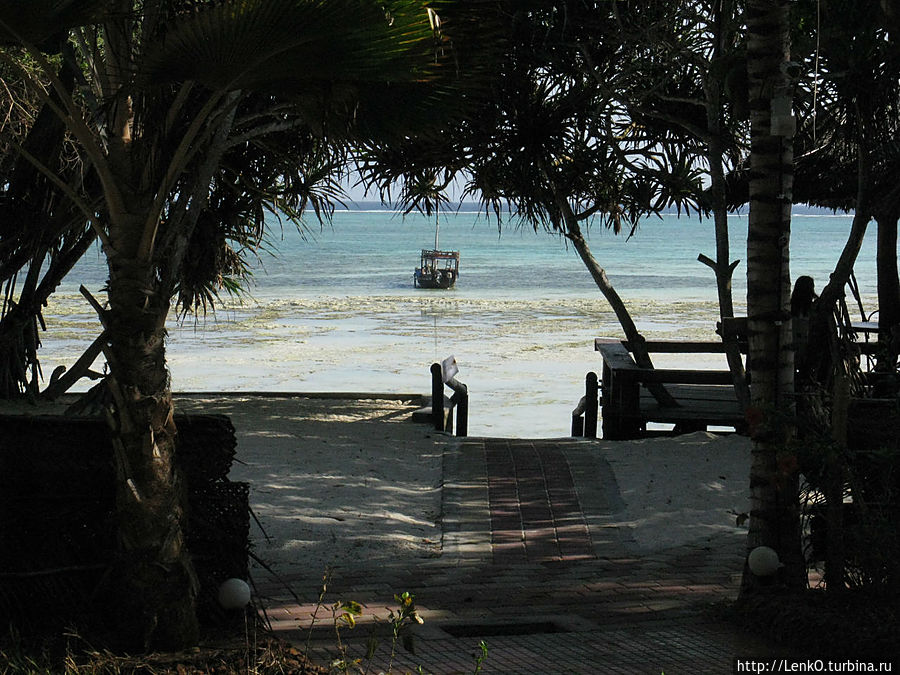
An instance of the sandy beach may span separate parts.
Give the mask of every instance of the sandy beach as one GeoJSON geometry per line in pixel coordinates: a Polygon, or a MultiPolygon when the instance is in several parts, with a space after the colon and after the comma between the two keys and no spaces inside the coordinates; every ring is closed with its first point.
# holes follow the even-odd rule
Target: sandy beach
{"type": "MultiPolygon", "coordinates": [[[[345,636],[353,657],[363,658],[370,636],[382,629],[396,593],[409,590],[424,623],[413,631],[421,652],[399,654],[385,638],[373,662],[376,668],[447,673],[471,672],[476,636],[486,637],[490,646],[489,672],[598,672],[586,663],[653,664],[654,672],[722,672],[734,655],[750,649],[744,635],[709,618],[709,606],[735,596],[747,531],[736,526],[734,514],[748,511],[749,444],[746,438],[698,432],[677,437],[618,442],[564,438],[542,440],[451,437],[409,419],[423,402],[421,396],[221,394],[176,395],[178,412],[228,414],[237,432],[237,452],[229,478],[250,483],[252,560],[250,570],[257,608],[275,634],[307,650],[316,663],[332,663],[336,657],[333,620],[345,599],[361,603],[360,630],[345,636]],[[540,513],[549,506],[549,525],[540,513]],[[505,452],[514,468],[503,467],[505,452]]],[[[53,406],[18,406],[23,413],[59,412],[62,402],[53,406]]]]}
{"type": "MultiPolygon", "coordinates": [[[[353,567],[439,558],[442,553],[442,490],[445,479],[445,455],[458,439],[411,420],[411,416],[425,401],[415,394],[361,394],[351,397],[335,394],[182,394],[175,397],[177,412],[229,415],[237,433],[237,454],[229,478],[250,483],[251,533],[254,553],[279,574],[316,574],[330,566],[353,567]]],[[[745,537],[746,526],[736,527],[736,515],[749,511],[750,442],[737,434],[697,433],[628,441],[583,441],[584,466],[606,465],[615,482],[603,488],[614,513],[604,515],[604,527],[617,528],[640,555],[723,537],[745,537]]],[[[6,403],[3,411],[31,413],[60,412],[73,400],[71,394],[59,402],[36,407],[23,403],[6,403]]],[[[574,475],[575,481],[588,490],[593,486],[592,475],[574,475]]]]}
{"type": "Polygon", "coordinates": [[[256,554],[281,573],[293,573],[361,560],[433,557],[440,554],[440,513],[443,447],[447,438],[409,420],[412,411],[421,406],[421,402],[392,399],[339,399],[234,395],[225,397],[179,397],[177,405],[180,411],[228,414],[238,435],[237,457],[229,478],[251,484],[251,506],[258,521],[250,526],[256,554]]]}
{"type": "MultiPolygon", "coordinates": [[[[251,504],[259,523],[250,525],[256,554],[280,573],[316,575],[330,565],[376,565],[381,561],[413,561],[440,557],[442,536],[440,518],[444,451],[454,439],[408,419],[421,402],[392,399],[342,399],[236,395],[177,398],[179,410],[230,415],[238,435],[237,459],[230,476],[251,484],[251,504]]],[[[736,527],[735,514],[748,511],[749,441],[741,436],[698,432],[678,437],[621,442],[585,442],[586,450],[609,464],[619,491],[610,501],[619,506],[607,526],[619,528],[633,542],[636,554],[659,551],[724,536],[743,537],[747,530],[736,527]]],[[[590,475],[575,478],[590,482],[590,475]]]]}

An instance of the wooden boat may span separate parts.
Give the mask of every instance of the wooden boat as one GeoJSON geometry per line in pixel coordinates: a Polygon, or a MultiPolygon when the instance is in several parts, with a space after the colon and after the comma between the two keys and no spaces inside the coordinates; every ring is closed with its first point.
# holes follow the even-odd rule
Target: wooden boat
{"type": "Polygon", "coordinates": [[[440,289],[447,289],[452,287],[456,282],[459,276],[459,251],[444,251],[433,249],[422,249],[420,266],[414,270],[414,286],[419,288],[440,289]]]}
{"type": "Polygon", "coordinates": [[[439,249],[439,213],[436,213],[435,222],[435,240],[433,249],[421,249],[420,266],[414,270],[414,287],[433,289],[449,289],[455,284],[459,276],[459,251],[443,251],[439,249]]]}

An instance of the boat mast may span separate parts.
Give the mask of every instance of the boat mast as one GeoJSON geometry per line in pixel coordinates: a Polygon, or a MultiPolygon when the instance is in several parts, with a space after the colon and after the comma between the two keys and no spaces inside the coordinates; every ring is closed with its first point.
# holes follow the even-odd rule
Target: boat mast
{"type": "Polygon", "coordinates": [[[435,214],[435,240],[434,249],[439,250],[438,240],[439,236],[439,209],[436,209],[435,214]]]}

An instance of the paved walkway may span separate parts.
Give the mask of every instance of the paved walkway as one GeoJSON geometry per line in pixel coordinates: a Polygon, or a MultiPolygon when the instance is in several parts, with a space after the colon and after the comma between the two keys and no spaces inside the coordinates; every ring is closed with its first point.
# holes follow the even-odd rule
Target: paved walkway
{"type": "MultiPolygon", "coordinates": [[[[736,596],[744,554],[735,537],[643,555],[625,532],[610,524],[622,504],[613,474],[590,441],[570,440],[469,439],[449,439],[444,458],[442,555],[412,568],[389,564],[336,569],[329,583],[326,605],[341,597],[368,605],[359,627],[341,633],[351,657],[364,657],[367,636],[377,628],[384,638],[369,671],[415,672],[418,665],[427,673],[473,673],[481,638],[489,647],[482,673],[731,673],[734,658],[786,656],[718,621],[710,607],[736,596]],[[379,628],[373,614],[386,619],[395,592],[413,591],[424,624],[415,628],[415,655],[398,646],[392,660],[384,625],[379,628]]],[[[307,578],[289,579],[293,594],[271,583],[262,589],[273,628],[300,645],[310,644],[310,655],[319,663],[329,663],[338,653],[329,607],[320,607],[315,627],[308,629],[316,604],[316,590],[307,578]]]]}

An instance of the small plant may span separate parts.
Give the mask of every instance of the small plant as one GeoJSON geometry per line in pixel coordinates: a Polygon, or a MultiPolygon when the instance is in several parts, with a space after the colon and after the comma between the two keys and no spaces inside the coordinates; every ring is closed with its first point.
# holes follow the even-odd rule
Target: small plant
{"type": "Polygon", "coordinates": [[[389,622],[392,632],[391,651],[387,670],[390,672],[395,654],[398,641],[402,641],[403,647],[409,652],[415,655],[414,639],[413,635],[407,628],[411,625],[424,623],[423,619],[419,616],[416,609],[413,595],[406,591],[393,597],[400,606],[396,614],[393,609],[389,609],[389,622]]]}
{"type": "MultiPolygon", "coordinates": [[[[358,672],[363,674],[368,673],[380,642],[377,632],[373,630],[366,640],[366,652],[363,658],[350,659],[342,631],[355,629],[358,618],[362,613],[363,605],[354,601],[337,601],[331,608],[337,646],[339,656],[331,661],[330,666],[331,672],[340,673],[358,672]]],[[[386,622],[376,616],[375,620],[382,625],[386,624],[390,632],[391,648],[386,672],[391,674],[398,644],[402,644],[403,648],[410,653],[415,653],[414,637],[408,628],[414,624],[422,624],[423,620],[416,610],[414,596],[407,591],[393,596],[398,605],[397,609],[387,608],[388,617],[386,622]]],[[[424,673],[420,665],[415,672],[424,673]]]]}
{"type": "Polygon", "coordinates": [[[488,655],[488,648],[486,643],[484,640],[480,640],[478,646],[480,650],[480,654],[476,654],[474,657],[475,661],[475,669],[473,675],[477,675],[481,672],[484,662],[488,655]]]}
{"type": "Polygon", "coordinates": [[[356,618],[362,614],[362,605],[354,601],[339,601],[332,606],[333,623],[337,645],[340,657],[331,662],[332,669],[338,672],[349,672],[351,667],[359,665],[360,659],[349,661],[347,655],[347,649],[340,634],[343,628],[353,629],[356,625],[356,618]]]}
{"type": "MultiPolygon", "coordinates": [[[[406,591],[394,595],[397,608],[386,607],[388,614],[387,620],[377,616],[373,617],[377,625],[382,627],[381,634],[373,627],[365,642],[365,653],[361,658],[350,657],[349,645],[345,640],[345,631],[356,629],[364,605],[355,601],[338,601],[330,606],[338,656],[330,661],[328,669],[331,673],[356,673],[367,675],[373,667],[376,653],[386,632],[390,637],[390,650],[386,671],[379,671],[380,675],[392,673],[398,644],[411,654],[415,654],[415,641],[411,626],[425,623],[416,608],[415,597],[411,592],[406,591]]],[[[323,575],[315,608],[311,615],[311,622],[308,629],[304,659],[309,659],[313,629],[317,622],[321,610],[326,607],[325,599],[333,570],[329,567],[323,575]]],[[[483,640],[478,643],[479,652],[473,655],[475,675],[481,673],[488,654],[487,644],[483,640]]],[[[299,596],[285,583],[286,588],[297,601],[301,602],[299,596]]],[[[420,664],[414,672],[424,675],[424,670],[420,664]]]]}
{"type": "Polygon", "coordinates": [[[42,672],[41,660],[47,661],[46,656],[37,657],[33,657],[25,653],[25,652],[17,642],[11,641],[10,644],[0,647],[0,672],[3,675],[12,675],[38,673],[42,672]]]}
{"type": "Polygon", "coordinates": [[[323,574],[322,581],[314,611],[312,615],[306,642],[304,655],[308,657],[309,654],[310,642],[312,634],[312,630],[316,623],[318,617],[318,613],[324,604],[324,600],[330,580],[332,572],[332,568],[328,566],[323,574]]]}

